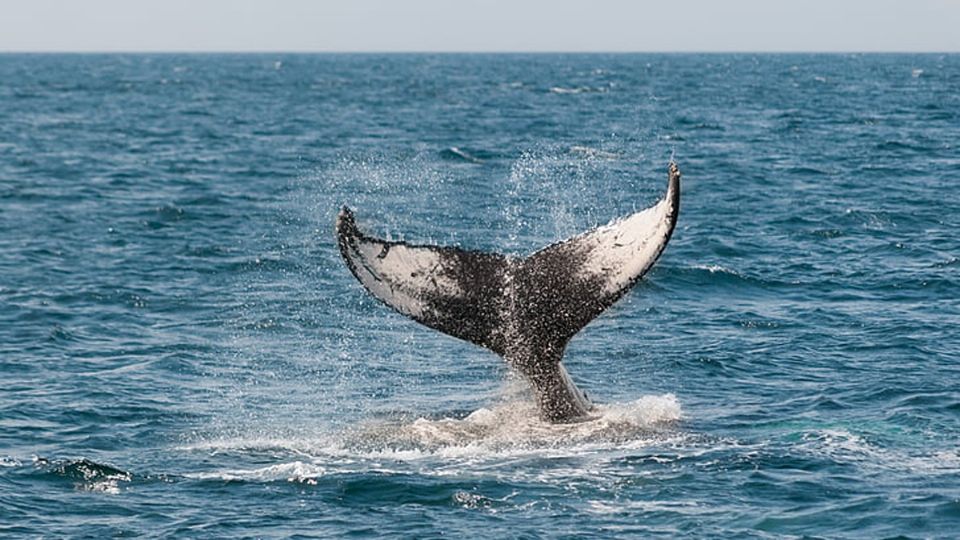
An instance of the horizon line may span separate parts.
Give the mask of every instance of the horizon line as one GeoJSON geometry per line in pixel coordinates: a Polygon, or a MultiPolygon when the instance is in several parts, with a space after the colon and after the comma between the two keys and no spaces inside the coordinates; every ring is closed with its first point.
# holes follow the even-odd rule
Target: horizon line
{"type": "Polygon", "coordinates": [[[521,55],[525,54],[536,55],[564,54],[571,55],[581,54],[585,55],[596,54],[616,55],[645,54],[753,54],[766,55],[785,54],[912,54],[960,54],[960,50],[769,50],[734,49],[724,50],[414,50],[309,50],[287,49],[265,50],[249,49],[171,49],[61,50],[57,49],[45,50],[6,50],[0,49],[0,55],[17,54],[32,54],[36,55],[51,54],[229,54],[279,54],[302,55],[314,54],[375,55],[399,55],[403,54],[422,55],[432,54],[447,55],[521,55]]]}

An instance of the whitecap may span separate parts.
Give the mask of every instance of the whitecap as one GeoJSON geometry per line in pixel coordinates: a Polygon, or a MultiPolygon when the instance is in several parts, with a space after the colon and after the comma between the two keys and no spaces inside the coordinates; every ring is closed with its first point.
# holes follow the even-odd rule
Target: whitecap
{"type": "Polygon", "coordinates": [[[864,436],[842,429],[823,429],[804,433],[802,437],[804,450],[820,456],[826,456],[835,461],[854,464],[866,470],[879,470],[908,472],[912,474],[957,474],[960,470],[960,454],[956,451],[943,451],[935,453],[916,453],[901,449],[886,448],[870,441],[864,436]]]}
{"type": "Polygon", "coordinates": [[[577,94],[594,92],[603,93],[608,91],[608,88],[604,87],[591,87],[587,86],[571,87],[554,86],[549,89],[550,92],[554,94],[577,94]]]}
{"type": "Polygon", "coordinates": [[[719,510],[695,501],[626,501],[618,500],[614,505],[610,501],[600,500],[593,500],[588,502],[588,511],[594,514],[605,515],[640,512],[645,513],[657,512],[687,515],[700,515],[714,513],[719,510]]]}
{"type": "Polygon", "coordinates": [[[711,273],[711,274],[720,273],[735,275],[739,275],[738,273],[721,265],[713,264],[699,264],[694,266],[691,268],[701,270],[705,270],[711,273]]]}
{"type": "Polygon", "coordinates": [[[192,473],[184,474],[185,477],[200,480],[243,481],[260,482],[268,482],[282,480],[293,482],[309,484],[316,484],[318,478],[326,474],[327,469],[316,463],[309,463],[299,460],[291,462],[275,464],[263,467],[247,469],[230,469],[219,471],[192,473]]]}
{"type": "Polygon", "coordinates": [[[451,146],[441,152],[441,156],[450,159],[456,159],[476,164],[479,164],[483,162],[481,159],[456,146],[451,146]]]}

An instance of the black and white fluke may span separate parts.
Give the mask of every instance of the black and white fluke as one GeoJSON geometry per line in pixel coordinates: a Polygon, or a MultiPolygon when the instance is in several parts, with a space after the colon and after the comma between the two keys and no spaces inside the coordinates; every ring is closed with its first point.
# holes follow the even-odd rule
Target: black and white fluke
{"type": "Polygon", "coordinates": [[[429,327],[494,351],[528,380],[534,391],[542,419],[552,422],[571,422],[587,417],[592,405],[575,385],[561,363],[567,343],[581,329],[620,298],[652,267],[667,245],[677,221],[680,201],[680,173],[676,164],[670,162],[666,195],[654,206],[544,248],[524,258],[439,246],[419,245],[375,239],[359,231],[352,212],[345,206],[337,217],[336,227],[339,249],[352,273],[371,294],[397,311],[429,327]]]}

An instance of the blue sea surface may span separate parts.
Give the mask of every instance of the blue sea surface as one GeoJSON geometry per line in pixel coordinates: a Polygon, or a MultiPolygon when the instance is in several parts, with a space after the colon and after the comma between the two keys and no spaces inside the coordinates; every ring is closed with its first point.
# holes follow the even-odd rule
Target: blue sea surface
{"type": "Polygon", "coordinates": [[[547,55],[0,55],[0,537],[231,537],[600,538],[957,537],[960,523],[960,55],[802,55],[701,54],[547,55]],[[521,255],[654,203],[663,194],[670,159],[684,172],[679,226],[658,265],[633,291],[570,342],[564,365],[599,406],[597,420],[555,427],[539,422],[524,386],[494,354],[413,323],[371,298],[349,273],[336,248],[332,224],[341,205],[350,204],[362,229],[383,237],[521,255]]]}

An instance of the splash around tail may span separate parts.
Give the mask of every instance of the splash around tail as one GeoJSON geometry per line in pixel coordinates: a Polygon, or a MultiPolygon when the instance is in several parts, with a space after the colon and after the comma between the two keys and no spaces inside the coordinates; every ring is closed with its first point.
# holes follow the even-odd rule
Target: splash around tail
{"type": "Polygon", "coordinates": [[[463,418],[420,418],[402,421],[372,420],[356,426],[341,441],[341,448],[353,455],[373,453],[413,457],[432,455],[455,457],[479,457],[503,454],[522,454],[549,449],[575,449],[586,445],[635,444],[644,445],[675,432],[674,427],[682,418],[681,404],[673,394],[645,396],[631,402],[594,405],[587,417],[576,423],[552,423],[538,419],[536,403],[526,400],[510,400],[476,410],[463,418]]]}

